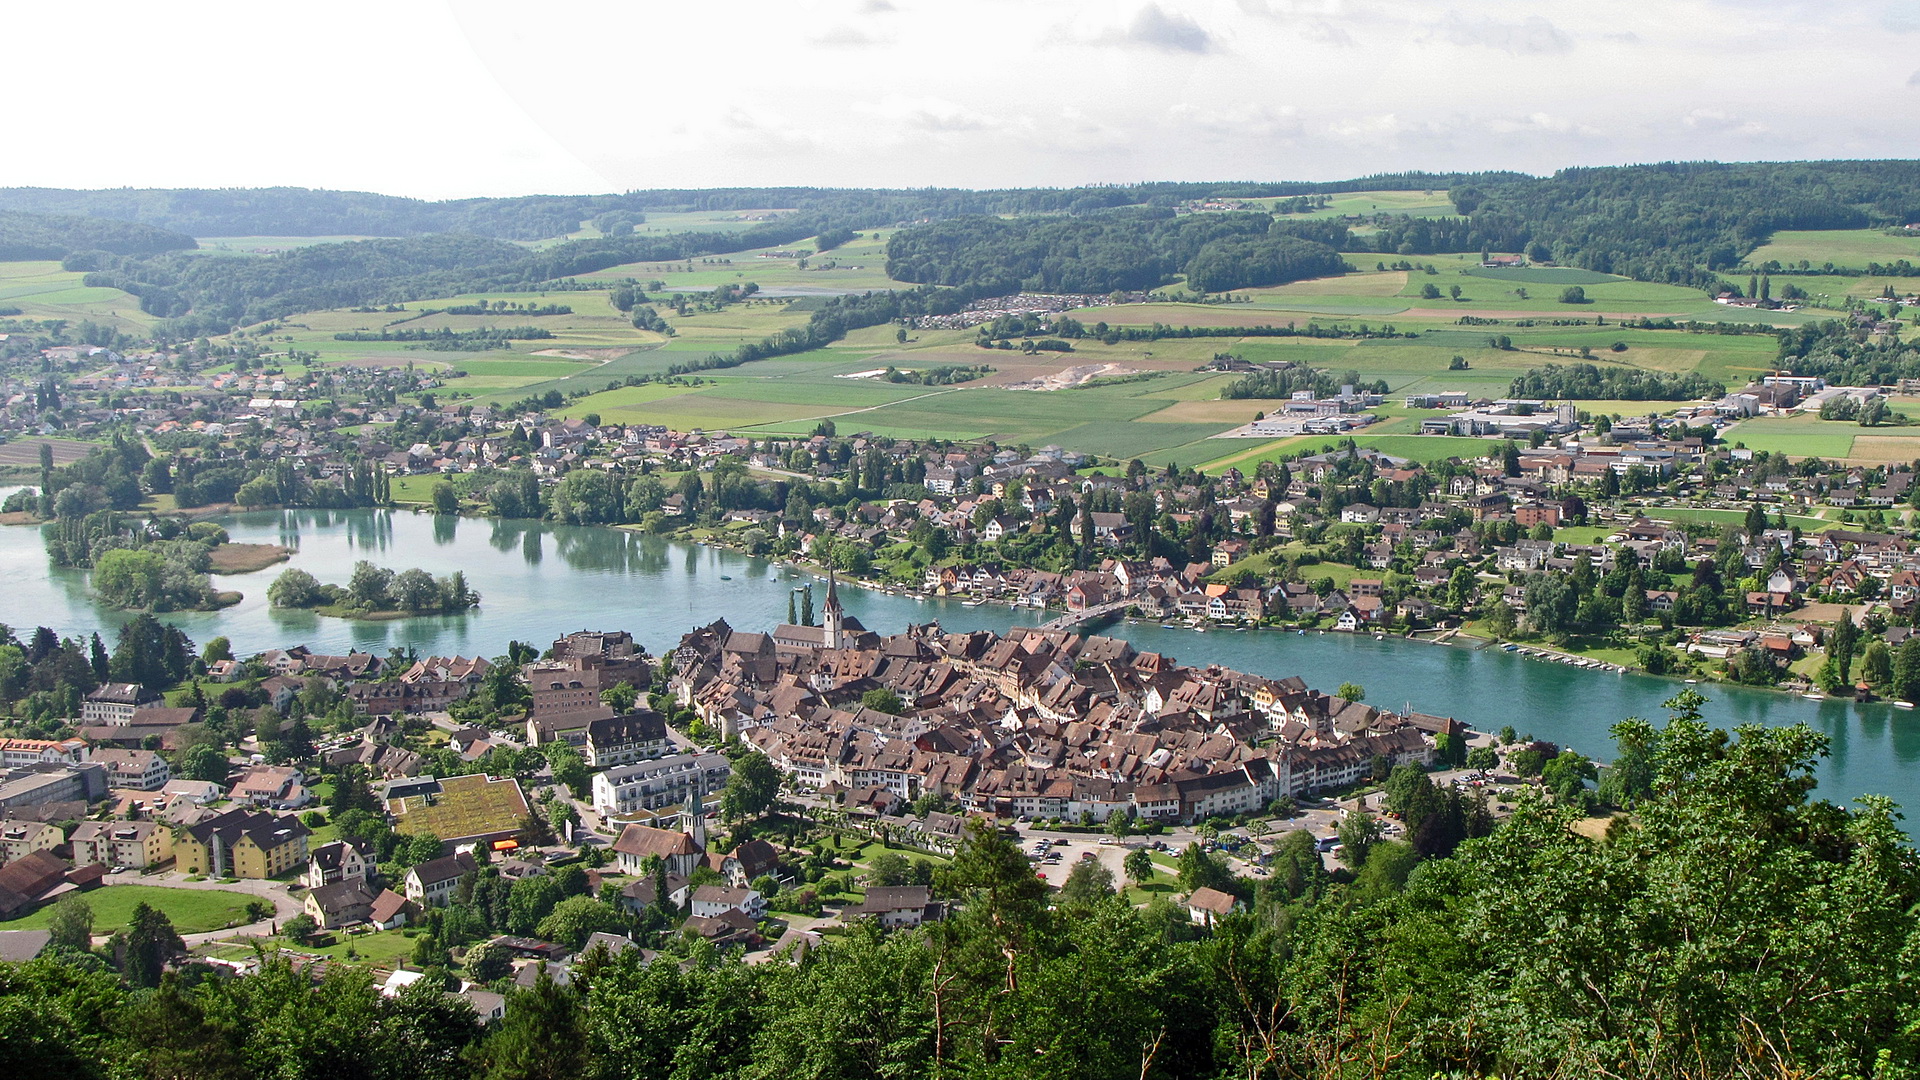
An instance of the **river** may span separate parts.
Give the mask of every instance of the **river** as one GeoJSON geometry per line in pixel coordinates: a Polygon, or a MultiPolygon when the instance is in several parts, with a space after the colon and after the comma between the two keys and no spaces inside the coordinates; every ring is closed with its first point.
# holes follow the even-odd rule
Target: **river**
{"type": "MultiPolygon", "coordinates": [[[[613,529],[443,516],[392,510],[243,512],[220,519],[236,542],[283,544],[296,550],[291,560],[255,573],[216,578],[218,587],[243,591],[245,600],[223,611],[167,614],[198,643],[223,634],[243,653],[302,643],[328,654],[412,646],[423,654],[498,655],[513,638],[544,647],[561,634],[582,629],[627,629],[656,654],[673,646],[685,631],[721,618],[740,629],[764,630],[786,619],[789,593],[809,576],[736,553],[613,529]],[[299,566],[323,581],[343,584],[360,558],[397,570],[418,566],[440,576],[459,569],[482,594],[482,606],[466,615],[363,622],[269,608],[266,588],[282,569],[299,566]]],[[[1297,675],[1324,692],[1350,680],[1363,686],[1370,703],[1456,717],[1484,731],[1507,726],[1604,758],[1611,754],[1608,726],[1626,715],[1663,721],[1661,703],[1683,689],[1683,683],[1643,675],[1603,673],[1482,649],[1340,634],[1168,630],[1151,623],[1117,623],[1101,630],[1190,664],[1212,663],[1275,677],[1297,675]]],[[[1831,756],[1818,768],[1822,795],[1842,802],[1877,793],[1920,807],[1920,715],[1879,704],[1808,700],[1768,691],[1718,685],[1700,688],[1711,700],[1704,714],[1715,725],[1806,723],[1830,736],[1831,756]]],[[[17,631],[44,624],[65,635],[112,629],[131,617],[97,604],[82,572],[51,567],[38,527],[0,527],[0,620],[17,631]]],[[[996,629],[1041,622],[1040,612],[903,597],[849,587],[841,590],[845,609],[867,626],[884,633],[929,620],[953,630],[996,629]]]]}

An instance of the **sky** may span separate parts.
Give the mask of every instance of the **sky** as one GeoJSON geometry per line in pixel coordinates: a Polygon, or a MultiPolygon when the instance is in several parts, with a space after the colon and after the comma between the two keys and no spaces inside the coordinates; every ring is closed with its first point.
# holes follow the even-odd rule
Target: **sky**
{"type": "Polygon", "coordinates": [[[624,0],[341,0],[304,4],[101,0],[85,5],[32,5],[8,15],[8,98],[0,186],[115,187],[317,186],[432,198],[754,185],[1021,187],[1169,180],[1324,180],[1406,170],[1521,170],[1668,160],[1763,160],[1916,156],[1902,117],[1920,105],[1920,0],[1581,0],[733,0],[714,4],[624,0]]]}

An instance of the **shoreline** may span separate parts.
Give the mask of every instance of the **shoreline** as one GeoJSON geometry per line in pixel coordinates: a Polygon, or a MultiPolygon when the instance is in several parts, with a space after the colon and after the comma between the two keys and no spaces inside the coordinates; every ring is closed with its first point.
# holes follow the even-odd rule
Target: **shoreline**
{"type": "MultiPolygon", "coordinates": [[[[1420,635],[1446,631],[1426,630],[1386,634],[1279,626],[1214,624],[1191,626],[1180,615],[1162,619],[1116,614],[1088,622],[1129,621],[1196,633],[1245,631],[1335,633],[1356,637],[1390,638],[1481,651],[1491,647],[1520,654],[1526,660],[1557,663],[1598,673],[1631,674],[1700,686],[1734,686],[1812,701],[1831,700],[1861,702],[1849,695],[1810,696],[1808,692],[1771,685],[1750,685],[1711,677],[1691,679],[1669,674],[1655,674],[1635,665],[1596,660],[1542,645],[1483,637],[1457,629],[1446,641],[1420,635]]],[[[825,581],[827,567],[799,556],[752,555],[712,537],[692,537],[678,530],[666,533],[642,533],[636,523],[576,527],[605,528],[630,534],[651,535],[670,542],[690,544],[766,561],[770,565],[825,581]]],[[[934,600],[970,605],[1003,607],[1010,613],[1028,610],[1053,618],[1070,613],[1061,608],[1025,605],[992,598],[976,598],[978,603],[960,597],[931,595],[916,588],[848,575],[843,577],[835,575],[853,587],[922,602],[934,600]]],[[[443,616],[465,612],[421,612],[389,611],[351,614],[317,608],[296,609],[346,621],[385,622],[414,617],[443,616]]],[[[314,508],[276,506],[244,510],[232,504],[216,504],[192,509],[157,512],[192,520],[207,520],[226,515],[267,510],[297,510],[314,508]]],[[[551,525],[543,518],[504,518],[463,510],[453,516],[488,521],[525,521],[551,525]]],[[[398,511],[404,509],[416,515],[437,515],[425,503],[403,503],[385,507],[355,508],[398,511]]],[[[1876,696],[1868,703],[1900,708],[1905,707],[1895,699],[1876,696]]],[[[0,521],[0,525],[45,525],[38,521],[0,521]]],[[[215,612],[240,601],[236,599],[205,610],[215,612]]],[[[265,566],[291,559],[291,549],[265,566]]],[[[245,569],[231,574],[255,572],[245,569]]]]}

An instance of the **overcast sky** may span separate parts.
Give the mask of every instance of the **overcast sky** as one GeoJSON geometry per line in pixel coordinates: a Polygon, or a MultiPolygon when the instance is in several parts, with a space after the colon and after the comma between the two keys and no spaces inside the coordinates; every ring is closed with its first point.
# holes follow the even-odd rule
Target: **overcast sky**
{"type": "Polygon", "coordinates": [[[1581,0],[1392,0],[731,0],[715,4],[642,0],[331,0],[323,4],[101,0],[85,5],[34,4],[8,14],[6,142],[0,186],[301,186],[358,189],[422,197],[598,192],[650,187],[803,184],[846,186],[1052,186],[1165,179],[1334,179],[1385,171],[1507,168],[1542,173],[1567,165],[1710,158],[1723,160],[1917,156],[1904,117],[1920,102],[1920,0],[1581,0]]]}

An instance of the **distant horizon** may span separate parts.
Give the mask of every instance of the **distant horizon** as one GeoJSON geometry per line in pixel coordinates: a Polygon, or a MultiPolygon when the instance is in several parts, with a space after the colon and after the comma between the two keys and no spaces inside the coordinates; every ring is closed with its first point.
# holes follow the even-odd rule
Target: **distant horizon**
{"type": "Polygon", "coordinates": [[[1165,177],[1119,181],[976,185],[919,185],[841,184],[790,182],[771,184],[742,182],[695,185],[666,185],[598,190],[525,190],[514,193],[454,194],[428,197],[364,188],[331,187],[294,183],[175,185],[129,183],[80,186],[37,183],[0,183],[0,191],[112,192],[117,191],[200,192],[296,190],[373,196],[430,203],[538,198],[578,198],[615,197],[659,191],[738,191],[742,190],[845,191],[1058,191],[1107,188],[1131,188],[1162,184],[1201,186],[1254,185],[1324,185],[1419,176],[1514,174],[1541,180],[1569,170],[1625,169],[1669,165],[1748,165],[1880,162],[1920,162],[1920,157],[1862,157],[1835,157],[1720,159],[1716,158],[1666,159],[1595,164],[1570,164],[1543,172],[1495,167],[1452,170],[1388,169],[1314,179],[1294,176],[1185,179],[1165,177]]]}
{"type": "Polygon", "coordinates": [[[301,186],[430,200],[733,186],[1035,188],[1236,175],[1335,178],[1399,169],[1440,172],[1504,169],[1540,175],[1559,168],[1679,160],[1881,160],[1913,152],[1895,118],[1920,101],[1920,5],[1676,0],[1658,5],[1452,0],[1446,5],[1384,5],[1371,0],[1015,0],[816,0],[803,4],[743,0],[719,19],[699,7],[560,0],[534,17],[500,0],[342,1],[322,9],[197,0],[183,8],[114,4],[85,16],[46,6],[21,10],[10,24],[21,41],[74,41],[83,49],[32,49],[10,58],[14,84],[35,92],[9,119],[10,156],[0,167],[0,185],[77,189],[301,186]],[[1845,99],[1781,88],[1766,72],[1844,72],[1845,99]]]}

